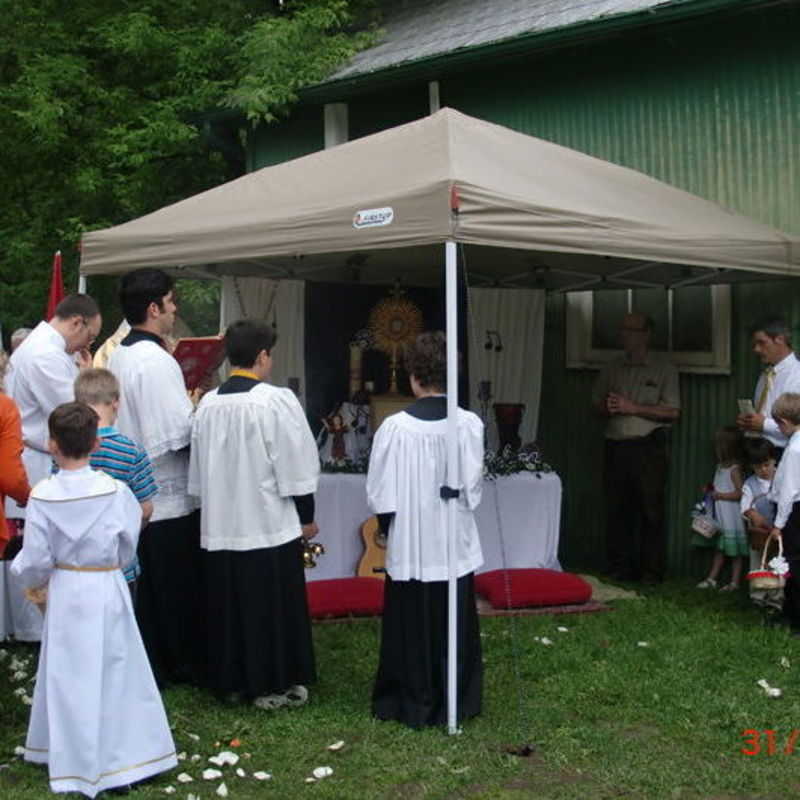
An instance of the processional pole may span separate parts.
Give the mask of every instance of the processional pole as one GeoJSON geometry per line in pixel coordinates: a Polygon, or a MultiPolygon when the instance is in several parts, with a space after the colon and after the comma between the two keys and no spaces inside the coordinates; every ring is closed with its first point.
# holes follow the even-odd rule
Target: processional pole
{"type": "MultiPolygon", "coordinates": [[[[446,489],[455,489],[459,484],[459,460],[457,419],[458,397],[458,326],[457,287],[457,253],[455,241],[446,241],[445,247],[446,338],[447,356],[447,452],[446,489]]],[[[457,527],[457,499],[451,495],[447,498],[448,584],[448,595],[447,706],[448,734],[458,734],[457,717],[457,556],[456,549],[457,527]]]]}

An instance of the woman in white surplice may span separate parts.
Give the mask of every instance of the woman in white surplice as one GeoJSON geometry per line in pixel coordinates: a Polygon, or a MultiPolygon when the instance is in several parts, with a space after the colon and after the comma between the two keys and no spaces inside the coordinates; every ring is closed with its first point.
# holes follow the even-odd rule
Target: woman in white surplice
{"type": "Polygon", "coordinates": [[[87,406],[76,402],[59,405],[50,416],[50,448],[61,471],[37,484],[29,497],[24,545],[10,569],[29,590],[48,584],[44,629],[24,759],[48,765],[51,789],[55,792],[79,792],[91,797],[104,790],[131,784],[177,765],[173,740],[132,609],[130,596],[120,565],[128,564],[136,551],[142,510],[127,485],[89,467],[89,454],[96,442],[97,414],[87,406]]]}
{"type": "Polygon", "coordinates": [[[386,418],[376,433],[372,447],[367,482],[368,503],[378,517],[382,531],[387,534],[386,577],[380,660],[373,693],[372,710],[376,718],[397,720],[414,728],[446,722],[447,666],[447,502],[457,503],[458,689],[458,720],[480,713],[482,689],[482,657],[473,581],[475,571],[483,560],[473,513],[480,501],[483,475],[483,424],[475,414],[458,408],[459,472],[459,498],[449,502],[440,498],[440,488],[446,485],[446,345],[443,333],[422,333],[406,356],[406,366],[417,401],[404,411],[386,418]]]}

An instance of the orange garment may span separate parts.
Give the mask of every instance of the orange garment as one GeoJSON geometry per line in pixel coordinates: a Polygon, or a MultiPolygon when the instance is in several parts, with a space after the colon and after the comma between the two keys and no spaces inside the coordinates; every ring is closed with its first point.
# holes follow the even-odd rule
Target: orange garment
{"type": "Polygon", "coordinates": [[[5,496],[10,496],[20,504],[26,504],[30,488],[21,456],[23,445],[20,413],[14,401],[6,395],[0,394],[0,556],[4,552],[9,536],[4,510],[5,496]]]}

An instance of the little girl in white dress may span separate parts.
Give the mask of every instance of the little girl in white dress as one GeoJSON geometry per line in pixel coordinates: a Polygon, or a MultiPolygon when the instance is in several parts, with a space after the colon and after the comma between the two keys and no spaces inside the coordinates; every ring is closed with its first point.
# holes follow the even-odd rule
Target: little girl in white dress
{"type": "Polygon", "coordinates": [[[719,590],[727,593],[739,588],[745,558],[749,557],[749,543],[740,510],[740,501],[744,479],[743,475],[742,434],[736,427],[728,426],[718,430],[715,435],[715,448],[718,461],[713,484],[714,514],[721,531],[716,539],[716,549],[708,576],[697,585],[700,589],[717,588],[718,579],[726,558],[731,559],[731,581],[719,590]]]}

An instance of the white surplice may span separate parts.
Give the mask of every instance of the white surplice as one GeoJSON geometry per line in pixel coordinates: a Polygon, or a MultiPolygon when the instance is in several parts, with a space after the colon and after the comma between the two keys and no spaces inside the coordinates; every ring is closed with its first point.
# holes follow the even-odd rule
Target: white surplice
{"type": "Polygon", "coordinates": [[[319,477],[319,458],[314,439],[299,401],[291,390],[262,383],[245,392],[220,394],[215,390],[207,394],[198,405],[192,435],[189,490],[202,499],[201,526],[201,547],[208,551],[225,550],[240,551],[279,546],[299,537],[301,533],[300,521],[292,497],[315,493],[319,477]]]}
{"type": "Polygon", "coordinates": [[[197,501],[187,493],[189,457],[187,447],[190,442],[194,406],[188,396],[180,367],[172,355],[154,341],[146,340],[130,345],[120,345],[113,351],[107,366],[116,376],[121,386],[121,402],[116,428],[141,446],[148,453],[159,492],[153,499],[154,509],[151,522],[178,518],[189,514],[198,507],[197,501]]]}
{"type": "Polygon", "coordinates": [[[105,789],[134,782],[176,766],[175,747],[133,612],[130,595],[119,565],[129,563],[135,553],[141,519],[141,507],[127,486],[105,474],[87,468],[71,471],[64,470],[36,485],[30,497],[24,545],[10,569],[26,587],[38,587],[49,581],[44,631],[25,751],[25,760],[48,764],[51,789],[56,792],[77,791],[91,797],[105,789]]]}
{"type": "MultiPolygon", "coordinates": [[[[74,401],[74,383],[78,370],[74,357],[66,352],[66,342],[63,336],[47,322],[42,321],[12,354],[5,380],[6,393],[15,401],[20,411],[24,444],[23,458],[29,482],[32,486],[50,474],[52,460],[48,448],[49,431],[48,420],[50,414],[60,404],[74,401]]],[[[24,518],[24,508],[6,508],[7,517],[24,518]]]]}
{"type": "Polygon", "coordinates": [[[458,408],[459,474],[458,486],[461,495],[453,502],[440,499],[440,488],[446,484],[447,419],[430,421],[417,418],[404,411],[387,417],[375,434],[367,478],[367,497],[370,508],[377,514],[394,512],[388,536],[386,570],[393,580],[444,581],[448,579],[447,538],[447,502],[457,503],[457,526],[456,553],[458,578],[473,571],[484,563],[473,511],[480,503],[483,481],[483,422],[473,413],[458,408]]]}

